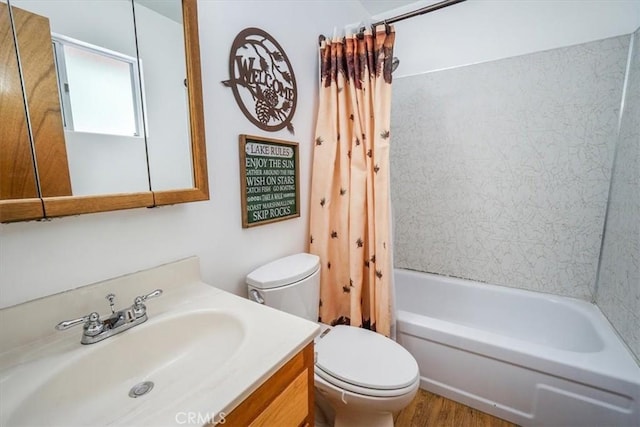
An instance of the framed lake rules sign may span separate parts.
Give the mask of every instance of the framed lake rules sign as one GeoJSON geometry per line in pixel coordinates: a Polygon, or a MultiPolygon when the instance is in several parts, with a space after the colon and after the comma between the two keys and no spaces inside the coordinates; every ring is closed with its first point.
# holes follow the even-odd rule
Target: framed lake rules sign
{"type": "Polygon", "coordinates": [[[246,228],[288,219],[300,216],[299,179],[299,164],[298,143],[291,142],[246,135],[240,135],[239,145],[242,216],[242,227],[246,228]]]}

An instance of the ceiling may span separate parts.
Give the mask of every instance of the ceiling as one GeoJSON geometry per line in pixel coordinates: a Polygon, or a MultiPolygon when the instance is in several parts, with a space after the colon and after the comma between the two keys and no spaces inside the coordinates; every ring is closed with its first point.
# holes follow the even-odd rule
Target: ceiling
{"type": "MultiPolygon", "coordinates": [[[[393,10],[402,8],[402,12],[406,12],[406,7],[414,3],[420,3],[416,6],[423,6],[427,3],[434,3],[434,1],[416,0],[359,0],[362,5],[371,17],[376,17],[393,10]]],[[[182,16],[180,2],[173,0],[135,0],[136,2],[149,8],[177,22],[182,23],[182,16]]]]}
{"type": "Polygon", "coordinates": [[[389,11],[394,9],[401,8],[416,2],[416,0],[360,0],[360,1],[364,8],[368,11],[371,16],[375,16],[389,11]]]}
{"type": "Polygon", "coordinates": [[[162,15],[178,23],[182,24],[182,9],[181,2],[176,1],[156,0],[135,0],[136,2],[148,8],[153,10],[162,15]]]}
{"type": "MultiPolygon", "coordinates": [[[[367,11],[371,17],[375,17],[395,9],[402,8],[413,3],[424,3],[424,1],[410,0],[360,0],[360,2],[367,11]]],[[[171,0],[134,0],[137,2],[177,22],[181,23],[182,21],[180,2],[171,0]]]]}

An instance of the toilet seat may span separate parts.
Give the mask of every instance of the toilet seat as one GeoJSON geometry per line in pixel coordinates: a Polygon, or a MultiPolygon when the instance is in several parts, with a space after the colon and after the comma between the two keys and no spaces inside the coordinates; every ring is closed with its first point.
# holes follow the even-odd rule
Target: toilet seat
{"type": "Polygon", "coordinates": [[[360,328],[340,325],[335,327],[327,334],[316,342],[317,358],[315,372],[319,377],[335,386],[348,391],[369,396],[382,397],[398,396],[412,391],[419,379],[419,370],[415,360],[408,351],[395,342],[379,334],[360,328]]]}
{"type": "Polygon", "coordinates": [[[316,383],[318,382],[318,378],[346,392],[353,392],[365,396],[383,398],[388,398],[401,396],[405,394],[413,392],[416,388],[415,384],[400,389],[384,390],[361,387],[341,380],[330,375],[316,367],[315,371],[316,377],[316,383]]]}

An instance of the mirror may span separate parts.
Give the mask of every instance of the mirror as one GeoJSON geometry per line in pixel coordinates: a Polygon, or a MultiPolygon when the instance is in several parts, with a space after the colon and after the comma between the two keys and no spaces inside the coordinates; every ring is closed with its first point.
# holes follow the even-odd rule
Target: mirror
{"type": "Polygon", "coordinates": [[[145,121],[149,163],[150,182],[152,190],[164,190],[193,187],[193,176],[189,143],[188,109],[183,22],[182,10],[178,1],[134,0],[134,4],[138,51],[143,70],[145,94],[145,121]]]}
{"type": "Polygon", "coordinates": [[[32,123],[48,122],[46,127],[32,127],[32,139],[46,217],[176,203],[208,199],[197,22],[196,0],[96,0],[80,2],[69,0],[10,0],[29,113],[32,123]],[[44,110],[41,121],[32,113],[44,110]],[[49,91],[43,91],[42,81],[48,82],[49,91]]]}
{"type": "Polygon", "coordinates": [[[33,138],[43,197],[145,192],[150,191],[146,155],[144,132],[127,129],[123,122],[129,119],[142,128],[142,121],[129,118],[142,108],[139,90],[131,89],[140,86],[136,64],[136,40],[131,2],[126,0],[97,1],[41,0],[10,0],[20,55],[30,115],[35,105],[46,105],[47,111],[54,111],[56,124],[51,123],[45,130],[32,124],[33,138]],[[42,157],[50,157],[48,140],[52,137],[61,138],[63,163],[48,174],[43,174],[42,157]],[[45,184],[63,174],[67,175],[70,182],[64,192],[45,184]],[[62,171],[65,162],[67,171],[62,171]]]}

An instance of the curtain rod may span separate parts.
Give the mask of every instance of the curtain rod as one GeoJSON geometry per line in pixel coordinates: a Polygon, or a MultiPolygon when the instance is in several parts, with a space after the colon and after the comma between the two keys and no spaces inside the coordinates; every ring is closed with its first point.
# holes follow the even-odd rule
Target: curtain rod
{"type": "Polygon", "coordinates": [[[391,18],[379,21],[372,24],[373,29],[378,25],[382,25],[386,24],[388,25],[407,19],[435,11],[444,8],[466,1],[467,0],[446,0],[418,9],[414,11],[405,13],[391,18]]]}
{"type": "MultiPolygon", "coordinates": [[[[371,26],[371,28],[375,28],[378,25],[388,25],[407,19],[425,14],[457,4],[467,0],[443,0],[443,1],[418,9],[414,11],[405,13],[391,18],[375,22],[371,26]]],[[[322,33],[318,38],[319,46],[326,38],[322,33]]],[[[360,34],[363,34],[365,27],[361,27],[360,34]]]]}

